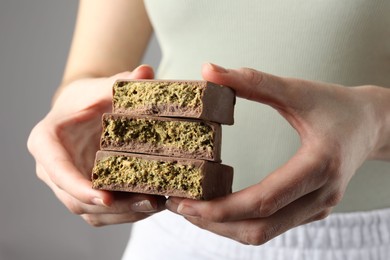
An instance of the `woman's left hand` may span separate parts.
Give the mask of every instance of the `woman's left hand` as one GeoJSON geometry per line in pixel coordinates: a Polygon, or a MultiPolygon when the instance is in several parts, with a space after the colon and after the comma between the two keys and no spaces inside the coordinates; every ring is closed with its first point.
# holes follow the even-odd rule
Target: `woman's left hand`
{"type": "Polygon", "coordinates": [[[205,80],[228,86],[236,91],[237,96],[272,106],[295,128],[301,138],[301,146],[295,155],[285,164],[270,174],[259,183],[225,197],[209,201],[199,201],[187,199],[171,198],[167,201],[168,209],[184,216],[194,224],[217,234],[231,238],[245,244],[259,245],[296,226],[325,218],[340,201],[351,178],[366,159],[390,159],[390,137],[389,132],[390,98],[389,89],[374,86],[344,87],[339,85],[279,77],[267,74],[251,69],[228,70],[213,64],[206,64],[203,68],[203,76],[205,80]]]}

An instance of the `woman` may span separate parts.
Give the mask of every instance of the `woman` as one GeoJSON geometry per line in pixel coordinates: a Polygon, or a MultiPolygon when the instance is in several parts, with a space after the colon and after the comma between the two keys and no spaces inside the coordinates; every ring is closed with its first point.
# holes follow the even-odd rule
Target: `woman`
{"type": "Polygon", "coordinates": [[[133,0],[99,1],[83,0],[80,5],[76,29],[63,80],[54,98],[52,108],[47,115],[33,130],[27,144],[37,163],[37,174],[72,212],[80,215],[90,224],[96,226],[136,222],[124,259],[387,259],[390,255],[390,204],[388,187],[390,180],[390,137],[390,89],[390,51],[388,41],[390,34],[390,3],[383,1],[300,1],[292,5],[282,1],[181,1],[133,0]],[[138,79],[155,77],[152,68],[146,65],[139,65],[153,29],[159,41],[163,57],[156,78],[185,79],[204,79],[233,88],[239,98],[236,105],[235,126],[224,128],[222,160],[235,168],[234,193],[222,198],[205,202],[136,194],[118,194],[91,189],[90,172],[99,141],[101,114],[111,108],[111,85],[118,78],[138,79]]]}

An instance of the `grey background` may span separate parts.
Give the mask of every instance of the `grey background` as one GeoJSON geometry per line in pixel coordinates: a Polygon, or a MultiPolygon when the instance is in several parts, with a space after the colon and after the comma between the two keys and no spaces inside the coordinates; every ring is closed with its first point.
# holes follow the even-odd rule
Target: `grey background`
{"type": "MultiPolygon", "coordinates": [[[[77,8],[78,1],[28,0],[0,0],[0,149],[0,260],[42,260],[51,259],[60,260],[95,259],[119,259],[127,242],[130,228],[129,224],[98,228],[90,227],[78,216],[73,215],[58,201],[49,188],[35,176],[35,164],[26,147],[26,140],[31,129],[49,110],[51,97],[60,81],[72,35],[77,8]]],[[[144,62],[156,67],[159,61],[160,55],[156,41],[153,40],[144,62]]]]}

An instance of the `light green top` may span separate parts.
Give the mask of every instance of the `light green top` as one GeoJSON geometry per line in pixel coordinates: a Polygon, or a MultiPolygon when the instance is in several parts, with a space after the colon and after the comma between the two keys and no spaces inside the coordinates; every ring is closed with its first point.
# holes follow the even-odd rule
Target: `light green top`
{"type": "MultiPolygon", "coordinates": [[[[368,84],[390,87],[390,0],[298,0],[294,1],[276,0],[145,0],[146,5],[162,50],[162,58],[157,77],[167,79],[200,79],[201,64],[208,61],[231,68],[250,67],[277,75],[343,84],[349,86],[368,84]]],[[[258,182],[265,176],[284,163],[292,156],[299,146],[299,139],[295,131],[276,111],[265,105],[238,99],[235,112],[235,125],[223,128],[222,158],[223,162],[235,168],[234,190],[237,190],[258,182]]],[[[337,207],[336,211],[355,211],[390,207],[390,162],[371,161],[364,164],[352,180],[341,204],[337,207]]]]}

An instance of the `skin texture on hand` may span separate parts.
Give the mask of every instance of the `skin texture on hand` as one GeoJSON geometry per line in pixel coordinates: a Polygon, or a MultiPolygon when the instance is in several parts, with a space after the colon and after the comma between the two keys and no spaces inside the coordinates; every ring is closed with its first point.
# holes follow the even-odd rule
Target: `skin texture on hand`
{"type": "Polygon", "coordinates": [[[63,204],[73,213],[81,215],[88,223],[94,226],[98,226],[128,222],[133,222],[147,217],[151,214],[164,209],[165,197],[136,194],[128,194],[94,190],[90,180],[95,154],[98,149],[101,132],[101,117],[103,113],[111,111],[112,86],[116,79],[129,79],[154,78],[153,69],[148,66],[140,66],[132,72],[124,72],[108,78],[82,79],[74,81],[61,90],[57,95],[52,108],[45,118],[34,127],[28,139],[28,148],[36,161],[36,169],[38,177],[48,185],[63,204]]]}
{"type": "Polygon", "coordinates": [[[171,198],[166,203],[168,209],[184,216],[194,224],[217,234],[231,238],[245,244],[259,245],[296,226],[325,218],[340,201],[350,180],[364,161],[368,159],[389,159],[389,110],[390,98],[388,89],[372,86],[351,87],[347,88],[333,84],[278,77],[247,68],[228,70],[213,64],[205,64],[202,71],[204,79],[233,88],[236,92],[237,96],[272,106],[295,128],[301,138],[301,147],[287,163],[271,173],[259,183],[225,197],[210,201],[196,201],[187,199],[171,198]]]}

